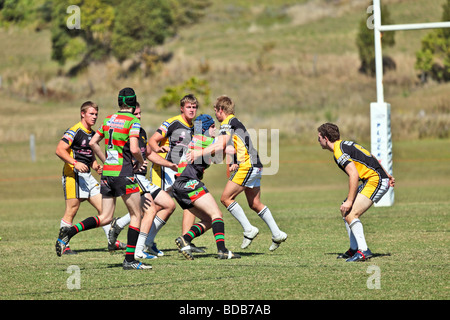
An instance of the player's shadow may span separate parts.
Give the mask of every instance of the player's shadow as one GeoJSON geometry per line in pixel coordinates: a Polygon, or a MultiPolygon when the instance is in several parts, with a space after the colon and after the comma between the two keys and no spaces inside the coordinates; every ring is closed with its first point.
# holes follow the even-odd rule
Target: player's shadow
{"type": "MultiPolygon", "coordinates": [[[[372,253],[372,257],[370,258],[379,257],[391,256],[391,253],[372,253]]],[[[338,257],[338,256],[343,254],[342,252],[336,253],[338,252],[328,252],[330,253],[325,253],[325,255],[333,255],[337,257],[338,257]]]]}

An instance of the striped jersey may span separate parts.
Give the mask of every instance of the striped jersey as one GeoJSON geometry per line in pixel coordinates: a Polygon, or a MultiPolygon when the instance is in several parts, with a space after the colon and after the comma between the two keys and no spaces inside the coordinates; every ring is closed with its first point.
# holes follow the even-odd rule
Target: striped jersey
{"type": "Polygon", "coordinates": [[[114,177],[121,176],[133,176],[133,157],[130,148],[130,137],[134,137],[139,138],[140,130],[140,120],[130,112],[125,112],[119,111],[105,118],[102,126],[97,131],[98,134],[105,138],[106,152],[106,160],[103,167],[103,176],[110,176],[114,177]]]}
{"type": "Polygon", "coordinates": [[[235,163],[238,163],[240,167],[251,167],[262,168],[263,166],[260,160],[258,153],[254,147],[249,134],[247,130],[243,124],[233,115],[229,115],[221,124],[220,130],[220,134],[225,135],[229,135],[236,151],[235,158],[235,163]]]}
{"type": "MultiPolygon", "coordinates": [[[[77,161],[81,162],[85,164],[90,168],[92,163],[95,159],[94,157],[93,150],[90,148],[89,143],[94,134],[94,131],[86,129],[80,121],[76,124],[70,128],[66,130],[61,140],[67,143],[70,147],[70,155],[77,161]]],[[[64,172],[73,171],[73,165],[65,163],[64,168],[64,172]]]]}
{"type": "MultiPolygon", "coordinates": [[[[210,157],[204,157],[197,159],[192,163],[188,164],[186,160],[186,156],[184,154],[178,165],[178,175],[186,176],[200,180],[202,180],[204,171],[210,166],[211,161],[210,157]],[[198,163],[199,160],[202,163],[198,163]]],[[[201,150],[214,143],[214,138],[199,134],[194,136],[192,140],[188,146],[188,152],[191,150],[201,150]]]]}
{"type": "Polygon", "coordinates": [[[157,130],[164,138],[160,141],[160,146],[169,146],[170,149],[168,153],[160,153],[161,156],[171,162],[178,164],[192,138],[193,130],[193,124],[189,124],[183,119],[181,115],[178,115],[167,120],[163,122],[157,130]]]}
{"type": "Polygon", "coordinates": [[[377,159],[367,150],[361,146],[352,141],[339,140],[335,142],[333,156],[334,154],[334,159],[339,168],[341,168],[345,173],[345,168],[350,162],[354,162],[359,175],[360,180],[364,181],[373,177],[382,178],[387,178],[387,175],[377,159]]]}

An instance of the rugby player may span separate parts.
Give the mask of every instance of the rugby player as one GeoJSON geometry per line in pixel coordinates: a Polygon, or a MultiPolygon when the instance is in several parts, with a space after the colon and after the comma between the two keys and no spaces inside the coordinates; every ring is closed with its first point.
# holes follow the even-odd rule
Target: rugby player
{"type": "MultiPolygon", "coordinates": [[[[64,163],[62,178],[62,182],[65,200],[65,211],[60,223],[60,234],[63,228],[70,228],[82,202],[86,200],[97,210],[99,215],[101,212],[101,208],[102,198],[100,192],[100,186],[96,179],[92,176],[90,169],[94,170],[100,175],[102,171],[102,166],[98,164],[89,143],[95,132],[91,129],[95,124],[98,117],[98,105],[91,101],[86,101],[81,105],[80,112],[81,121],[67,129],[58,144],[55,153],[64,163]]],[[[110,250],[123,249],[127,247],[122,243],[118,242],[110,246],[110,250]]],[[[62,254],[76,254],[70,248],[69,244],[67,244],[62,254]]],[[[109,226],[104,226],[103,228],[108,238],[109,226]]]]}
{"type": "MultiPolygon", "coordinates": [[[[173,194],[179,205],[185,210],[189,211],[201,220],[192,226],[190,230],[175,240],[178,247],[186,259],[193,260],[191,242],[194,238],[203,234],[212,227],[218,252],[217,259],[235,259],[241,257],[237,254],[232,252],[225,247],[225,230],[222,212],[202,181],[204,172],[209,166],[211,162],[210,158],[206,157],[201,159],[198,163],[188,163],[187,159],[183,158],[178,166],[180,174],[173,185],[173,194]]],[[[188,151],[205,148],[213,142],[215,135],[215,123],[211,116],[203,114],[195,119],[196,128],[194,136],[188,147],[188,151]]]]}
{"type": "Polygon", "coordinates": [[[261,190],[260,189],[263,166],[260,161],[259,156],[251,141],[248,131],[239,119],[235,117],[235,105],[232,99],[224,95],[217,98],[214,104],[215,113],[217,120],[221,122],[220,133],[215,143],[204,149],[193,152],[191,161],[196,161],[195,159],[207,156],[217,152],[226,152],[228,144],[233,146],[236,152],[235,157],[235,163],[230,166],[232,172],[221,196],[221,202],[227,209],[239,222],[243,229],[244,238],[241,247],[243,249],[247,248],[258,234],[260,230],[251,224],[241,206],[237,203],[236,198],[240,193],[245,192],[248,204],[268,226],[272,234],[272,243],[269,248],[270,252],[276,250],[283,241],[287,240],[287,234],[280,230],[269,208],[262,203],[260,199],[261,190]]]}
{"type": "Polygon", "coordinates": [[[394,187],[395,183],[395,178],[387,172],[376,158],[367,150],[358,144],[352,141],[341,140],[338,126],[332,123],[324,123],[318,129],[318,141],[322,149],[328,150],[333,153],[333,158],[339,168],[345,172],[349,178],[349,189],[347,197],[341,205],[340,210],[342,216],[350,239],[350,249],[337,257],[340,258],[345,258],[347,262],[362,261],[366,260],[372,257],[372,253],[367,245],[362,224],[359,218],[371,207],[373,203],[376,203],[386,194],[390,187],[394,187]],[[359,181],[363,183],[358,187],[359,181]]]}

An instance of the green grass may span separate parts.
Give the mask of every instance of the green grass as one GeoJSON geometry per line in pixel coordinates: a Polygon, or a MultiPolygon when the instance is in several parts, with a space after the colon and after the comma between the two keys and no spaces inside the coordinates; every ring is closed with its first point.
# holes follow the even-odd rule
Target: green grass
{"type": "MultiPolygon", "coordinates": [[[[102,300],[131,299],[184,300],[261,300],[408,299],[448,299],[449,267],[449,202],[448,165],[450,155],[449,140],[432,140],[395,143],[394,171],[397,181],[395,206],[371,208],[362,218],[368,243],[375,256],[368,262],[349,264],[335,258],[337,254],[347,249],[348,242],[338,208],[347,191],[347,178],[332,162],[331,154],[314,145],[281,145],[279,173],[274,176],[264,176],[262,201],[270,207],[280,227],[289,234],[289,239],[271,254],[268,250],[271,241],[268,229],[254,213],[248,213],[249,218],[262,232],[246,251],[239,248],[242,238],[241,228],[224,208],[227,246],[243,255],[240,260],[222,261],[215,259],[215,245],[210,231],[195,241],[196,245],[206,248],[207,254],[197,255],[195,261],[187,261],[177,252],[174,240],[179,234],[181,226],[181,212],[179,207],[157,237],[158,246],[165,252],[165,256],[152,262],[154,270],[150,272],[129,272],[121,270],[122,252],[111,255],[106,251],[106,237],[101,229],[80,233],[70,243],[79,255],[57,257],[54,248],[64,204],[59,177],[61,164],[54,155],[34,163],[22,160],[2,164],[4,172],[0,181],[1,196],[0,201],[0,257],[2,264],[0,275],[0,300],[21,300],[98,299],[102,300]],[[81,269],[81,290],[67,288],[68,268],[73,265],[81,269]],[[367,281],[371,274],[367,273],[369,266],[378,266],[381,273],[381,289],[367,289],[367,281]]],[[[223,166],[212,166],[207,173],[205,181],[214,197],[218,197],[226,181],[223,166]]],[[[95,214],[95,210],[87,204],[83,204],[75,221],[95,214]]],[[[117,217],[126,213],[122,202],[118,201],[117,217]]],[[[239,199],[244,209],[248,208],[241,195],[239,199]]],[[[124,241],[126,232],[119,237],[124,241]]]]}
{"type": "MultiPolygon", "coordinates": [[[[0,38],[9,48],[0,52],[0,72],[2,76],[0,132],[0,262],[0,300],[123,299],[172,300],[305,300],[318,299],[447,300],[449,296],[449,248],[450,176],[448,166],[450,159],[448,84],[418,85],[414,62],[421,39],[429,31],[397,32],[395,47],[383,50],[397,61],[398,69],[385,74],[385,97],[392,106],[394,172],[397,182],[394,207],[374,207],[362,217],[368,244],[376,256],[366,263],[348,264],[334,257],[348,248],[348,242],[338,208],[347,192],[347,178],[332,161],[331,153],[321,150],[316,143],[316,127],[327,120],[338,123],[345,138],[354,139],[369,147],[369,104],[375,100],[375,79],[360,74],[355,40],[358,23],[365,11],[365,5],[354,7],[344,14],[320,15],[309,24],[296,24],[283,14],[283,5],[300,4],[307,1],[252,1],[235,0],[224,2],[214,1],[201,24],[180,30],[179,36],[161,47],[162,52],[174,52],[174,57],[160,72],[146,79],[136,74],[125,79],[118,77],[119,66],[112,61],[94,65],[85,73],[73,79],[57,77],[61,67],[50,59],[50,30],[39,32],[14,28],[0,30],[0,38]],[[271,241],[267,226],[252,212],[247,215],[262,232],[248,250],[241,250],[242,233],[239,225],[223,207],[227,246],[243,255],[241,260],[219,261],[215,259],[215,245],[210,231],[194,242],[208,252],[188,262],[177,253],[174,241],[181,231],[181,212],[179,207],[158,236],[158,245],[167,255],[153,262],[154,271],[148,273],[126,272],[121,269],[123,254],[110,255],[106,249],[106,237],[101,229],[78,234],[71,243],[79,255],[57,258],[54,248],[64,204],[60,178],[62,163],[54,154],[57,143],[64,131],[78,119],[80,103],[90,98],[100,105],[99,120],[115,111],[117,91],[125,85],[136,87],[144,107],[143,126],[151,133],[164,120],[178,112],[176,108],[162,111],[154,109],[154,103],[167,88],[194,76],[207,80],[211,84],[212,98],[225,93],[237,100],[238,116],[251,128],[280,129],[280,167],[277,174],[263,178],[263,202],[270,207],[281,228],[290,236],[275,253],[267,251],[271,241]],[[68,290],[67,270],[73,264],[81,269],[81,290],[68,290]],[[367,288],[369,266],[380,267],[381,290],[371,290],[367,288]],[[29,134],[35,134],[37,146],[37,163],[29,162],[29,134]],[[257,70],[256,63],[266,44],[274,44],[273,50],[265,53],[267,70],[257,70]],[[45,97],[38,93],[43,84],[55,94],[45,97]],[[209,64],[210,70],[202,73],[198,66],[203,59],[209,64]],[[85,96],[90,80],[96,91],[92,96],[85,96]]],[[[442,1],[415,0],[411,1],[389,1],[391,15],[397,24],[440,20],[442,1]]],[[[214,166],[207,170],[205,183],[218,200],[226,181],[224,167],[214,166]]],[[[97,212],[84,203],[75,220],[79,221],[97,212]]],[[[118,200],[117,217],[126,213],[123,203],[118,200]]],[[[245,199],[240,195],[239,202],[248,211],[245,199]]],[[[211,113],[210,105],[200,111],[211,113]]]]}

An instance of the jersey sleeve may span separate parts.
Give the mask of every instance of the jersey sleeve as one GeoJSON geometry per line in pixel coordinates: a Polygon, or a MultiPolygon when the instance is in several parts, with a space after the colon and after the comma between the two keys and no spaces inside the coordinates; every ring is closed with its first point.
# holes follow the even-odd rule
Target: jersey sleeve
{"type": "Polygon", "coordinates": [[[71,146],[75,138],[76,132],[71,128],[66,130],[61,140],[65,142],[70,146],[71,146]]]}
{"type": "Polygon", "coordinates": [[[170,122],[168,121],[164,121],[156,131],[162,135],[163,137],[167,137],[170,125],[170,122]]]}
{"type": "Polygon", "coordinates": [[[130,128],[129,137],[134,137],[139,138],[140,131],[141,127],[140,122],[137,118],[134,120],[133,120],[130,128]]]}
{"type": "Polygon", "coordinates": [[[349,163],[353,161],[347,150],[345,150],[345,145],[344,143],[340,143],[336,148],[334,152],[334,157],[336,162],[340,167],[345,168],[349,163]]]}

